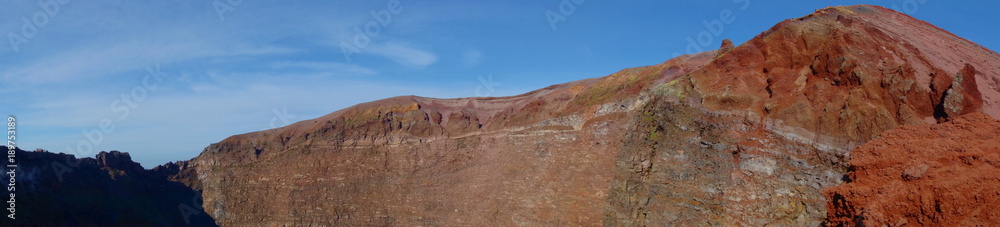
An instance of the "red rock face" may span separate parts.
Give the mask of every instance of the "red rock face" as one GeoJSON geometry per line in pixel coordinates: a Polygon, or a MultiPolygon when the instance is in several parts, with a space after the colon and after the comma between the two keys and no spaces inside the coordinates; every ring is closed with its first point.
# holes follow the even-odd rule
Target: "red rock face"
{"type": "MultiPolygon", "coordinates": [[[[609,76],[555,85],[518,96],[493,98],[438,99],[407,96],[367,103],[278,129],[238,135],[212,145],[171,179],[203,191],[205,210],[221,225],[400,225],[492,226],[523,225],[670,225],[693,224],[722,225],[820,225],[827,216],[827,200],[820,192],[841,182],[849,167],[850,150],[901,126],[945,122],[979,110],[994,118],[1000,117],[1000,55],[919,20],[879,7],[865,5],[822,9],[811,15],[785,21],[740,46],[725,42],[720,50],[678,57],[659,65],[627,69],[609,76]]],[[[923,179],[923,166],[908,171],[907,179],[923,179]]]]}
{"type": "Polygon", "coordinates": [[[880,7],[862,6],[826,8],[805,17],[785,21],[726,54],[689,76],[694,91],[706,107],[718,110],[747,110],[780,124],[787,131],[809,137],[834,146],[851,148],[876,137],[883,131],[903,125],[935,122],[934,118],[942,119],[982,110],[994,117],[1000,117],[996,79],[1000,74],[995,66],[1000,64],[1000,55],[916,19],[880,7]]]}
{"type": "Polygon", "coordinates": [[[917,225],[928,226],[971,226],[989,223],[1000,224],[1000,122],[980,112],[963,116],[951,122],[935,125],[908,126],[889,131],[879,139],[870,142],[852,152],[850,182],[824,191],[828,201],[828,224],[842,226],[846,225],[885,226],[917,225]]]}

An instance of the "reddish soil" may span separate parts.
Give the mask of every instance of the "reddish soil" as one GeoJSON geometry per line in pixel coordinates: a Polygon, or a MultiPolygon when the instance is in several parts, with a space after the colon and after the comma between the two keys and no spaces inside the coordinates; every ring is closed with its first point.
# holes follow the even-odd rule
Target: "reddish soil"
{"type": "Polygon", "coordinates": [[[880,138],[860,147],[852,152],[850,182],[824,191],[824,196],[828,197],[828,224],[833,225],[898,226],[928,225],[945,226],[970,226],[987,224],[1000,225],[1000,121],[981,113],[972,113],[947,123],[932,125],[908,126],[889,131],[880,138]]]}

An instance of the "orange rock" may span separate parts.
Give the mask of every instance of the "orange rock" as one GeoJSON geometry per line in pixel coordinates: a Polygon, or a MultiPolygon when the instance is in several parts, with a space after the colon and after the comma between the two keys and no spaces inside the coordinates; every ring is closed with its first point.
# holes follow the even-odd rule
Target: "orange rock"
{"type": "Polygon", "coordinates": [[[862,224],[870,226],[894,225],[898,223],[939,226],[1000,225],[1000,121],[981,113],[971,113],[958,118],[950,122],[936,125],[907,126],[889,131],[882,137],[852,151],[850,182],[825,190],[824,194],[829,201],[828,208],[828,225],[851,226],[862,224]]]}

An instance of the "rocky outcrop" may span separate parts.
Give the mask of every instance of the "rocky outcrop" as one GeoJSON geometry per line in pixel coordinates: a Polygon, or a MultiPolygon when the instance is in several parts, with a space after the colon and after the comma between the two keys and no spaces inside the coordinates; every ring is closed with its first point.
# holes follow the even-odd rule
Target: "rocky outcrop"
{"type": "Polygon", "coordinates": [[[981,93],[978,89],[975,69],[972,65],[966,64],[965,68],[958,72],[952,77],[942,74],[937,74],[932,78],[934,91],[939,89],[940,93],[935,92],[932,96],[935,101],[935,107],[936,115],[942,119],[946,119],[950,116],[960,116],[969,113],[980,111],[983,105],[983,98],[981,93]]]}
{"type": "Polygon", "coordinates": [[[102,169],[114,172],[121,174],[132,173],[141,173],[145,171],[139,164],[132,161],[131,156],[127,153],[122,152],[114,150],[113,151],[107,152],[102,151],[97,154],[95,158],[98,164],[102,169]]]}
{"type": "Polygon", "coordinates": [[[854,150],[851,156],[849,182],[823,191],[828,201],[828,224],[840,226],[897,226],[910,225],[933,226],[973,226],[987,223],[1000,224],[1000,121],[981,113],[972,113],[943,124],[908,126],[889,131],[880,138],[854,150]]]}

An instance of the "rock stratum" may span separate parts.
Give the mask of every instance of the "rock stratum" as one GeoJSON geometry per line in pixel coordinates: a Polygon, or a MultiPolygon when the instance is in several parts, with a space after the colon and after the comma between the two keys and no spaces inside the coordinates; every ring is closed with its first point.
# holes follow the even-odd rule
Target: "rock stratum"
{"type": "MultiPolygon", "coordinates": [[[[888,161],[911,150],[870,147],[900,145],[898,135],[912,133],[936,140],[997,141],[987,129],[971,132],[967,138],[921,131],[925,128],[948,127],[1000,118],[1000,55],[925,22],[878,6],[861,5],[824,8],[804,17],[786,20],[737,47],[727,40],[719,50],[680,56],[658,65],[626,69],[608,76],[555,85],[517,96],[485,98],[440,99],[406,96],[365,103],[281,128],[233,136],[210,146],[190,161],[158,167],[168,181],[181,183],[202,195],[204,211],[220,226],[521,226],[804,225],[867,223],[996,223],[995,212],[971,208],[973,201],[995,204],[996,174],[981,177],[951,178],[960,171],[995,171],[996,145],[968,149],[973,164],[941,164],[950,157],[911,153],[914,162],[888,161]],[[903,185],[915,194],[887,195],[878,191],[901,176],[897,168],[904,168],[903,185]],[[935,210],[941,214],[919,213],[931,201],[949,206],[935,210]],[[951,190],[952,184],[966,194],[924,195],[951,190]]],[[[953,146],[929,146],[925,149],[951,149],[969,144],[956,141],[953,146]]]]}

